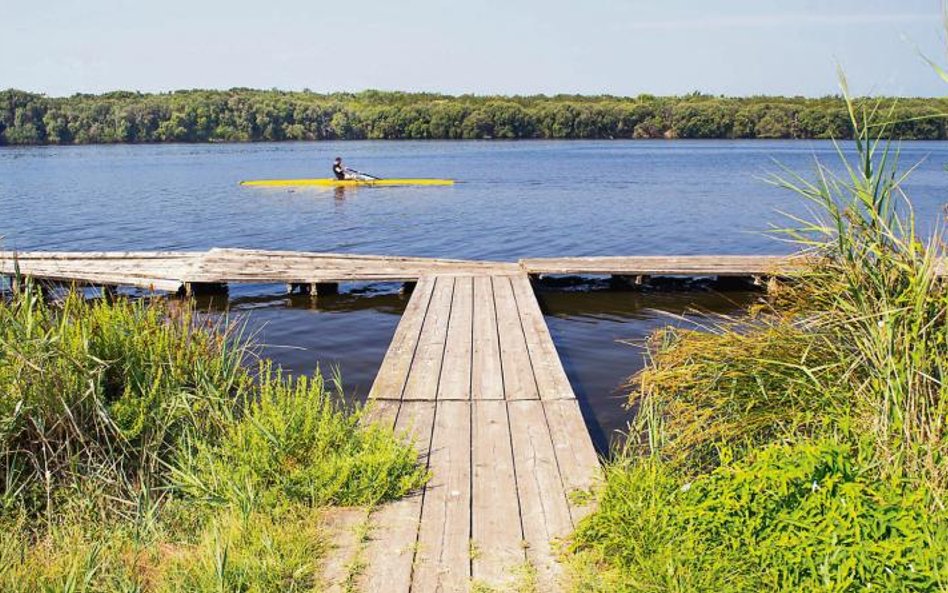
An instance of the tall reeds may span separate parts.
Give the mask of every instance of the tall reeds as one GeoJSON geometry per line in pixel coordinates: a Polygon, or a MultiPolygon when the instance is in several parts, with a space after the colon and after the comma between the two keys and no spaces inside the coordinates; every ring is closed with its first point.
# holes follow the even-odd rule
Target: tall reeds
{"type": "Polygon", "coordinates": [[[817,163],[813,178],[786,170],[771,182],[796,193],[807,203],[810,218],[793,217],[789,226],[774,231],[801,246],[812,258],[810,266],[783,285],[775,286],[766,305],[753,319],[725,320],[711,334],[669,329],[655,343],[653,361],[634,383],[653,451],[688,459],[695,469],[708,469],[719,446],[752,446],[795,436],[846,432],[863,440],[870,435],[879,465],[896,476],[923,479],[942,492],[948,485],[945,424],[948,405],[943,381],[948,360],[948,327],[945,315],[948,291],[940,275],[944,248],[939,232],[924,240],[918,234],[914,212],[902,185],[909,172],[900,172],[898,149],[886,139],[889,123],[876,104],[862,104],[846,98],[856,138],[851,145],[837,145],[837,163],[817,163]]]}

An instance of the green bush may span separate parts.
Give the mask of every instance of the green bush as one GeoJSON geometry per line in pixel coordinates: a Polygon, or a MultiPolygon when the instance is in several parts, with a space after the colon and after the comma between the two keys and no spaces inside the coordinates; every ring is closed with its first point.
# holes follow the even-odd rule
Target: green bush
{"type": "Polygon", "coordinates": [[[943,501],[948,488],[948,314],[948,286],[936,271],[946,252],[940,235],[924,243],[917,234],[911,204],[902,191],[897,151],[886,143],[892,111],[861,110],[848,100],[855,154],[839,149],[839,166],[819,165],[812,179],[789,172],[773,181],[804,198],[814,219],[792,219],[790,229],[776,229],[808,250],[812,260],[787,283],[772,283],[767,305],[754,317],[726,324],[711,333],[667,329],[656,336],[647,368],[634,380],[643,448],[636,439],[607,470],[599,510],[581,525],[575,537],[577,589],[595,591],[948,591],[948,524],[943,501]]]}

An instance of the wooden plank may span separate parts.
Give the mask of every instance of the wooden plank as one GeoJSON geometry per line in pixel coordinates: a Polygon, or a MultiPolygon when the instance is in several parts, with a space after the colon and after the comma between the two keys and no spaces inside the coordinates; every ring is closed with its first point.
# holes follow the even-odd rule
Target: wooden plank
{"type": "Polygon", "coordinates": [[[402,399],[411,400],[436,400],[445,347],[455,279],[438,276],[437,280],[418,340],[418,344],[410,368],[402,399]]]}
{"type": "Polygon", "coordinates": [[[552,541],[566,537],[572,530],[573,524],[542,403],[538,401],[525,400],[508,402],[513,453],[527,558],[537,572],[539,591],[550,591],[558,587],[561,572],[552,541]]]}
{"type": "MultiPolygon", "coordinates": [[[[420,492],[397,501],[385,504],[372,513],[370,535],[364,551],[365,568],[359,579],[359,591],[384,591],[394,593],[407,593],[411,592],[412,570],[423,498],[420,492]]],[[[402,402],[396,429],[412,438],[422,455],[427,458],[430,445],[435,413],[435,402],[402,402]]]]}
{"type": "Polygon", "coordinates": [[[492,277],[494,293],[505,395],[506,400],[531,399],[538,399],[539,396],[520,318],[509,277],[492,277]]]}
{"type": "Polygon", "coordinates": [[[51,274],[27,272],[21,271],[21,275],[39,280],[44,280],[61,283],[66,285],[73,284],[107,285],[114,286],[131,286],[148,290],[176,292],[184,285],[180,281],[155,278],[141,278],[117,276],[101,274],[90,274],[86,273],[80,274],[51,274]]]}
{"type": "Polygon", "coordinates": [[[575,397],[567,376],[564,370],[527,275],[523,274],[510,278],[520,317],[540,398],[545,400],[554,399],[571,399],[575,397]]]}
{"type": "Polygon", "coordinates": [[[471,435],[471,406],[469,401],[438,401],[429,462],[431,478],[425,489],[412,589],[419,592],[438,591],[446,593],[467,591],[470,575],[471,435]]]}
{"type": "Polygon", "coordinates": [[[362,415],[361,422],[365,424],[373,423],[385,428],[394,429],[396,422],[401,400],[379,399],[370,399],[367,403],[362,415]]]}
{"type": "Polygon", "coordinates": [[[479,276],[474,278],[473,344],[472,371],[472,399],[504,399],[504,386],[500,355],[500,350],[492,281],[489,276],[479,276]]]}
{"type": "Polygon", "coordinates": [[[511,584],[513,571],[525,561],[520,514],[510,437],[510,429],[507,414],[507,401],[476,400],[472,402],[473,408],[472,435],[473,476],[472,507],[472,575],[474,580],[496,588],[511,584]]]}
{"type": "Polygon", "coordinates": [[[543,402],[550,434],[570,508],[571,516],[575,524],[591,512],[590,498],[576,496],[580,492],[588,492],[595,484],[599,476],[599,460],[584,421],[577,400],[550,400],[543,402]]]}
{"type": "Polygon", "coordinates": [[[399,323],[369,394],[370,399],[401,399],[406,380],[410,369],[423,323],[435,284],[434,277],[423,277],[418,282],[399,323]]]}
{"type": "Polygon", "coordinates": [[[709,255],[707,256],[643,256],[621,257],[612,256],[596,257],[532,258],[520,260],[520,265],[527,273],[552,274],[568,274],[572,273],[646,275],[747,275],[779,273],[789,273],[805,265],[806,258],[799,255],[785,256],[727,256],[709,255]]]}
{"type": "Polygon", "coordinates": [[[343,593],[346,589],[346,584],[355,567],[361,543],[360,532],[367,518],[367,510],[360,508],[330,508],[322,512],[323,525],[328,534],[329,548],[322,566],[320,577],[324,589],[328,593],[343,593]]]}
{"type": "Polygon", "coordinates": [[[195,251],[92,251],[88,252],[72,251],[0,251],[0,261],[17,258],[22,260],[29,259],[58,260],[85,259],[156,259],[189,258],[199,257],[207,252],[195,251]]]}
{"type": "Polygon", "coordinates": [[[473,287],[473,277],[460,277],[455,280],[454,290],[443,361],[437,396],[438,400],[451,399],[469,400],[471,395],[472,345],[473,287]]]}

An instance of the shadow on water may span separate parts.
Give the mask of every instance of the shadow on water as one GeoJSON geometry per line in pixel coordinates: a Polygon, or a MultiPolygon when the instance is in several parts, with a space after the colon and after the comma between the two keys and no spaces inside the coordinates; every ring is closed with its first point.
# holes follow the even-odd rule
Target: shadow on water
{"type": "Polygon", "coordinates": [[[629,389],[626,385],[630,377],[644,368],[646,339],[655,331],[665,326],[696,327],[712,323],[722,315],[736,315],[760,298],[760,293],[746,287],[700,283],[678,284],[668,287],[619,289],[605,281],[579,284],[557,280],[555,287],[544,281],[537,286],[537,295],[561,360],[581,406],[585,421],[598,451],[604,455],[624,442],[634,411],[627,405],[629,389]]]}

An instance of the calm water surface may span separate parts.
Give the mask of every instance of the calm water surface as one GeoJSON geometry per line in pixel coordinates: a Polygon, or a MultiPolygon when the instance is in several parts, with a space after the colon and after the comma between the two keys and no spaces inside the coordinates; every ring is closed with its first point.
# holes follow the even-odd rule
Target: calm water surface
{"type": "MultiPolygon", "coordinates": [[[[4,248],[98,250],[236,247],[511,260],[531,256],[646,254],[756,254],[788,252],[791,248],[763,234],[770,224],[783,223],[776,211],[804,213],[798,198],[761,180],[782,165],[808,174],[816,157],[831,163],[835,157],[830,143],[797,141],[614,142],[379,142],[0,148],[0,244],[4,248]],[[240,179],[328,176],[332,157],[339,155],[352,167],[384,177],[451,177],[460,181],[455,187],[264,190],[238,187],[240,179]]],[[[735,312],[755,297],[746,293],[720,293],[710,289],[679,291],[617,291],[595,282],[579,288],[543,287],[539,295],[559,351],[598,444],[604,448],[614,432],[624,430],[631,413],[623,407],[622,383],[642,362],[641,340],[653,329],[669,323],[688,323],[670,315],[697,310],[715,313],[735,312]]],[[[269,355],[296,372],[338,369],[352,398],[364,398],[406,302],[393,285],[351,285],[340,296],[290,299],[274,286],[234,287],[228,307],[246,320],[269,355]]],[[[905,166],[921,163],[906,186],[924,228],[941,221],[946,198],[948,143],[904,143],[901,158],[905,166]]]]}

